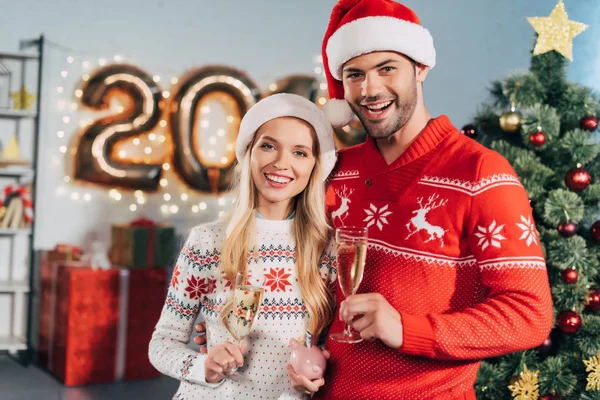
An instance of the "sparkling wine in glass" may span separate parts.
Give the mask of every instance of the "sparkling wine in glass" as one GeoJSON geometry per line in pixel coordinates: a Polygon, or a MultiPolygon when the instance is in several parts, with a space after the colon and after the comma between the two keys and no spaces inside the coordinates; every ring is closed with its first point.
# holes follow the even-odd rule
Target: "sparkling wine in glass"
{"type": "MultiPolygon", "coordinates": [[[[227,325],[229,331],[235,340],[238,346],[241,346],[245,338],[250,334],[255,320],[260,310],[260,306],[264,295],[264,287],[260,286],[256,286],[244,283],[243,275],[239,272],[236,277],[236,282],[233,299],[233,310],[227,325]]],[[[232,376],[237,374],[237,367],[231,371],[232,376]]]]}
{"type": "MultiPolygon", "coordinates": [[[[341,290],[345,297],[355,294],[359,287],[362,280],[366,259],[368,233],[367,228],[355,227],[344,227],[336,229],[337,269],[337,277],[341,290]]],[[[344,332],[330,334],[330,339],[344,343],[357,343],[363,341],[358,333],[352,330],[348,323],[344,332]]]]}

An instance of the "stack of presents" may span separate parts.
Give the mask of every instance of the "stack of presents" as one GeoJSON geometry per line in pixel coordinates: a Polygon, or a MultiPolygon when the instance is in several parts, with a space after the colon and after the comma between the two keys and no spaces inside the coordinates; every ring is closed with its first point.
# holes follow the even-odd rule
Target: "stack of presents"
{"type": "Polygon", "coordinates": [[[94,254],[84,253],[77,246],[61,244],[42,255],[38,361],[67,386],[107,383],[124,380],[150,379],[160,375],[148,361],[148,346],[163,305],[167,286],[167,270],[174,262],[176,255],[175,231],[173,227],[158,224],[146,219],[139,219],[127,224],[112,226],[110,255],[104,258],[110,265],[96,264],[94,254]]]}

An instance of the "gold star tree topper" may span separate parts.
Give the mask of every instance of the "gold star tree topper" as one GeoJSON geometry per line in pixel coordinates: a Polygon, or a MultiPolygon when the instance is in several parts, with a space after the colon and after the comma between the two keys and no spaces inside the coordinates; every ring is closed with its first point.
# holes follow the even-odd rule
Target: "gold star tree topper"
{"type": "Polygon", "coordinates": [[[573,61],[572,54],[572,42],[574,38],[588,28],[588,25],[578,22],[569,20],[562,0],[559,0],[559,2],[552,11],[549,17],[528,17],[527,19],[539,35],[532,55],[537,55],[545,53],[552,50],[556,51],[571,61],[573,61]]]}
{"type": "Polygon", "coordinates": [[[27,90],[23,85],[20,90],[15,92],[11,93],[11,97],[14,105],[14,109],[19,110],[31,110],[33,102],[35,101],[37,96],[27,91],[27,90]]]}

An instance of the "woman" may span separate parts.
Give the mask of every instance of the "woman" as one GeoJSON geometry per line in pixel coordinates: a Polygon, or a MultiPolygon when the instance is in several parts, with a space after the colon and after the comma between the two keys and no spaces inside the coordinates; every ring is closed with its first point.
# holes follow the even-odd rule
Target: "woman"
{"type": "Polygon", "coordinates": [[[336,158],[332,127],[318,107],[300,96],[288,94],[277,94],[264,99],[248,110],[241,123],[236,148],[236,156],[241,168],[237,185],[237,198],[232,214],[228,218],[193,228],[177,261],[162,314],[152,338],[149,351],[150,361],[160,372],[182,380],[174,399],[305,399],[304,391],[318,388],[323,381],[303,383],[302,376],[291,385],[287,378],[286,366],[289,360],[288,340],[301,338],[308,329],[316,339],[330,322],[333,314],[332,292],[328,288],[335,278],[333,246],[328,245],[331,231],[325,215],[324,181],[333,168],[336,158]],[[226,325],[232,310],[232,286],[239,271],[250,284],[259,285],[264,283],[265,293],[252,331],[242,346],[236,345],[226,325]],[[209,343],[208,354],[201,354],[187,346],[198,313],[206,321],[209,343]],[[237,368],[241,369],[232,380],[229,372],[237,368]]]}

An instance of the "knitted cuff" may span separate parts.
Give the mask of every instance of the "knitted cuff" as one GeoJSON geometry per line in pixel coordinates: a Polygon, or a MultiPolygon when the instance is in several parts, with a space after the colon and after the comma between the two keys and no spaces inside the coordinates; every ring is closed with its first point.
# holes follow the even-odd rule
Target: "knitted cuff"
{"type": "Polygon", "coordinates": [[[435,358],[435,335],[429,319],[425,316],[409,315],[411,314],[400,313],[403,327],[403,345],[397,350],[400,352],[406,354],[431,358],[435,358]]]}
{"type": "Polygon", "coordinates": [[[189,369],[188,373],[184,376],[182,376],[183,379],[188,381],[194,383],[210,387],[215,388],[221,385],[225,380],[221,380],[220,382],[213,384],[206,382],[205,377],[205,370],[204,363],[207,357],[206,355],[199,353],[194,357],[189,369]]]}

